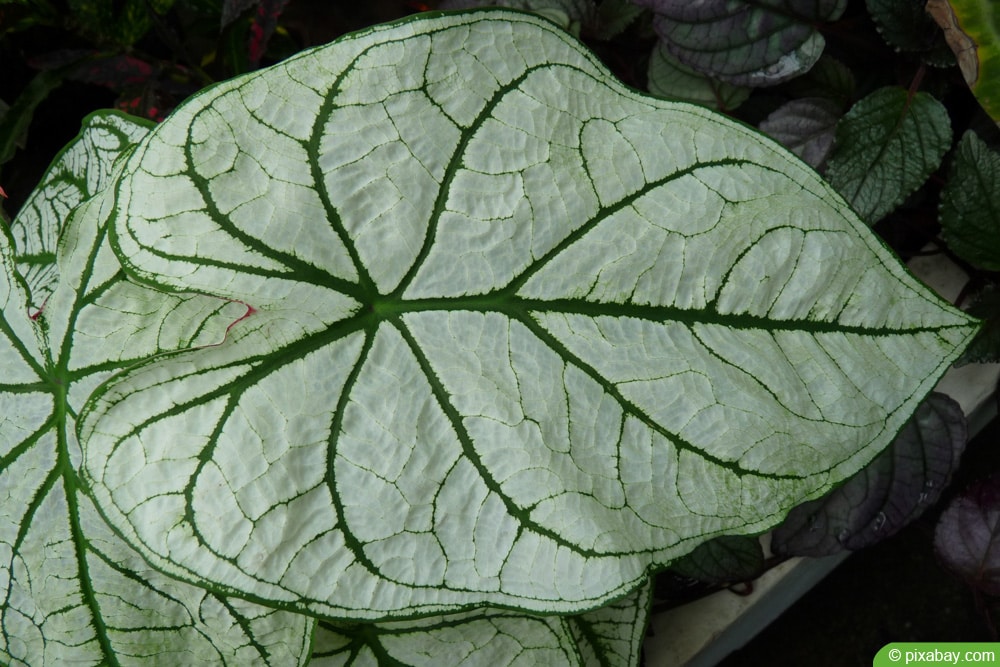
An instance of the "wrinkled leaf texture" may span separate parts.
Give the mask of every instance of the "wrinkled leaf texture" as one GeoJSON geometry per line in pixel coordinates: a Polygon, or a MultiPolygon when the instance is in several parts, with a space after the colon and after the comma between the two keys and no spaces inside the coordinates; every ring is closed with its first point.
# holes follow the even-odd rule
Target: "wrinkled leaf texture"
{"type": "Polygon", "coordinates": [[[330,618],[392,619],[494,605],[545,613],[576,613],[620,598],[645,582],[647,574],[719,534],[760,532],[774,525],[791,506],[819,495],[855,472],[886,446],[976,329],[975,321],[945,304],[913,278],[815,173],[761,134],[700,108],[650,98],[622,86],[581,44],[546,20],[510,10],[422,15],[358,33],[197,95],[149,134],[130,156],[113,191],[113,246],[130,276],[165,290],[205,293],[249,305],[223,345],[164,356],[134,366],[94,392],[80,419],[86,479],[107,519],[158,568],[179,577],[330,618]]]}
{"type": "Polygon", "coordinates": [[[118,370],[165,351],[219,342],[228,326],[244,307],[211,297],[170,295],[127,281],[106,241],[109,209],[96,197],[112,180],[116,157],[128,152],[148,130],[147,125],[116,114],[89,117],[80,136],[60,154],[10,228],[0,231],[0,369],[0,490],[0,664],[32,667],[157,662],[161,664],[296,665],[307,660],[313,620],[263,607],[173,580],[155,571],[108,527],[84,489],[76,470],[82,457],[75,435],[75,418],[91,389],[118,370]]]}
{"type": "Polygon", "coordinates": [[[967,440],[967,427],[961,408],[954,400],[944,394],[932,393],[920,406],[889,448],[844,484],[826,496],[799,506],[792,510],[786,520],[772,532],[771,550],[780,555],[819,557],[867,547],[895,534],[936,502],[957,468],[967,440]]]}

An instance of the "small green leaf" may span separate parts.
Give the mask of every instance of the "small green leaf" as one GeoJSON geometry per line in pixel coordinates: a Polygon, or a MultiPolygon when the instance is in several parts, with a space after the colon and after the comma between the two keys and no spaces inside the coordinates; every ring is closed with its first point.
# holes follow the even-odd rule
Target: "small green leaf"
{"type": "Polygon", "coordinates": [[[698,72],[736,85],[757,87],[774,85],[805,73],[817,62],[825,47],[824,39],[816,28],[817,23],[836,20],[847,6],[846,0],[765,0],[758,2],[739,0],[710,0],[699,2],[683,0],[635,0],[636,4],[650,8],[656,15],[654,25],[670,53],[680,62],[698,72]]]}
{"type": "Polygon", "coordinates": [[[989,148],[973,131],[967,131],[962,137],[955,152],[948,180],[941,194],[940,219],[943,237],[951,250],[975,266],[992,271],[1000,270],[1000,153],[989,148]]]}
{"type": "Polygon", "coordinates": [[[129,157],[113,192],[113,248],[131,276],[170,292],[213,294],[251,307],[221,345],[161,356],[135,365],[94,391],[79,421],[85,474],[98,505],[115,528],[159,570],[202,584],[317,615],[385,621],[486,605],[568,615],[609,603],[645,582],[647,575],[716,535],[766,531],[794,505],[830,490],[885,448],[976,330],[977,322],[946,304],[913,277],[818,175],[760,133],[701,108],[650,98],[620,84],[590,52],[553,23],[523,12],[483,11],[424,15],[362,32],[198,94],[153,130],[129,157]]]}
{"type": "Polygon", "coordinates": [[[835,146],[829,158],[826,174],[828,180],[865,220],[873,224],[895,209],[937,169],[951,142],[951,127],[947,112],[943,105],[929,94],[920,92],[910,95],[905,89],[885,86],[857,102],[838,123],[835,146]]]}

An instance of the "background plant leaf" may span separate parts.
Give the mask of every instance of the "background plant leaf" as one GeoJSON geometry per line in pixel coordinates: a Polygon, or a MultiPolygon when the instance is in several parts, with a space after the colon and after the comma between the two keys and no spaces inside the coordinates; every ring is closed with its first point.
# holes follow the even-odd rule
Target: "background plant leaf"
{"type": "MultiPolygon", "coordinates": [[[[593,0],[444,0],[437,6],[443,10],[471,9],[485,7],[503,7],[533,12],[551,20],[578,37],[583,26],[591,27],[595,25],[598,14],[597,7],[593,0]]],[[[623,9],[622,14],[629,16],[623,9]]]]}
{"type": "Polygon", "coordinates": [[[660,567],[716,535],[767,530],[794,504],[823,493],[883,450],[978,326],[920,284],[814,172],[758,132],[697,107],[666,102],[625,88],[567,32],[529,13],[485,11],[426,15],[363,31],[253,75],[216,85],[177,110],[132,152],[115,188],[114,249],[131,276],[169,291],[205,293],[248,304],[251,310],[229,333],[226,343],[140,363],[95,391],[80,420],[86,474],[98,504],[126,539],[165,572],[318,615],[383,620],[488,605],[573,614],[620,598],[660,567]]]}
{"type": "Polygon", "coordinates": [[[875,91],[856,103],[838,123],[835,146],[829,157],[825,174],[827,179],[854,208],[862,218],[873,224],[895,209],[937,169],[951,142],[951,126],[946,108],[930,94],[920,92],[910,95],[904,88],[886,87],[875,91]]]}
{"type": "Polygon", "coordinates": [[[952,251],[975,266],[994,271],[1000,270],[1000,154],[988,147],[972,130],[964,133],[955,151],[947,183],[942,191],[939,216],[944,240],[952,251]]]}
{"type": "Polygon", "coordinates": [[[760,125],[760,129],[782,144],[815,169],[821,170],[834,143],[836,125],[840,118],[840,109],[835,102],[827,98],[817,97],[796,99],[785,103],[769,115],[760,125]]]}
{"type": "Polygon", "coordinates": [[[728,584],[751,580],[759,576],[765,569],[764,553],[758,538],[754,536],[733,535],[719,537],[705,542],[677,561],[671,564],[670,569],[676,574],[703,582],[715,584],[728,584]]]}
{"type": "Polygon", "coordinates": [[[817,23],[836,20],[847,6],[846,0],[763,0],[755,2],[735,0],[711,0],[693,3],[686,0],[635,0],[638,5],[650,8],[656,14],[654,25],[669,52],[680,62],[696,71],[735,85],[756,87],[775,85],[808,71],[824,51],[825,41],[816,28],[817,23]]]}
{"type": "Polygon", "coordinates": [[[954,400],[944,394],[932,393],[920,406],[887,450],[845,483],[826,496],[794,508],[783,523],[772,532],[771,550],[779,555],[822,557],[846,550],[858,550],[887,538],[918,517],[939,498],[958,465],[967,440],[967,428],[961,408],[954,400]]]}
{"type": "Polygon", "coordinates": [[[954,55],[949,48],[939,27],[925,9],[926,0],[866,0],[866,6],[880,33],[889,45],[900,51],[918,53],[930,64],[945,66],[954,64],[955,60],[954,55]]]}
{"type": "Polygon", "coordinates": [[[927,10],[942,28],[947,42],[955,54],[966,82],[982,106],[994,121],[1000,122],[1000,26],[997,21],[995,8],[990,0],[927,0],[927,10]]]}
{"type": "Polygon", "coordinates": [[[60,154],[30,201],[13,222],[17,237],[0,230],[0,368],[0,484],[5,498],[0,507],[0,661],[7,665],[119,664],[151,658],[173,664],[300,665],[308,655],[312,619],[235,600],[166,577],[152,569],[107,526],[85,492],[75,469],[82,457],[73,426],[80,407],[94,385],[135,361],[178,347],[220,342],[228,326],[246,308],[208,297],[169,295],[126,281],[106,242],[102,222],[110,211],[97,196],[111,181],[115,155],[127,152],[148,130],[147,126],[113,114],[90,117],[79,137],[60,154]],[[59,270],[36,284],[48,293],[43,311],[29,315],[29,295],[14,262],[41,255],[25,248],[50,248],[57,234],[61,237],[58,255],[59,270]]]}
{"type": "Polygon", "coordinates": [[[941,516],[935,530],[934,541],[935,551],[942,562],[972,587],[988,595],[1000,595],[1000,495],[1000,478],[994,476],[976,483],[950,503],[941,516]]]}
{"type": "Polygon", "coordinates": [[[735,86],[698,73],[682,64],[672,56],[662,42],[658,42],[651,54],[647,74],[647,86],[651,93],[673,100],[697,104],[716,109],[734,110],[749,97],[751,88],[743,86],[735,86]]]}

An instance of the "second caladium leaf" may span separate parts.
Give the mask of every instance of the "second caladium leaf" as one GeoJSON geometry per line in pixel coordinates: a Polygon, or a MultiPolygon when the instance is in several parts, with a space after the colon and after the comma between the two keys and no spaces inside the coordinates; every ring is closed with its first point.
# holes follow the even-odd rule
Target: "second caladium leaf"
{"type": "Polygon", "coordinates": [[[85,491],[76,470],[82,457],[75,435],[75,419],[90,390],[115,372],[142,359],[173,349],[218,342],[245,307],[206,296],[169,295],[126,280],[106,240],[107,202],[91,197],[108,185],[116,156],[127,153],[149,128],[116,114],[88,118],[82,133],[55,161],[32,200],[38,204],[24,208],[12,224],[13,235],[0,231],[0,471],[0,664],[16,666],[124,664],[154,656],[165,663],[191,665],[301,664],[307,659],[313,620],[223,596],[158,574],[107,526],[85,491]],[[29,307],[28,285],[47,292],[45,307],[40,313],[29,307]],[[58,270],[20,274],[17,267],[48,269],[47,257],[58,270]],[[49,247],[51,254],[28,250],[49,247]]]}
{"type": "Polygon", "coordinates": [[[509,611],[487,610],[382,624],[320,622],[317,627],[314,650],[310,665],[317,667],[335,667],[350,665],[478,664],[490,666],[532,664],[560,667],[628,667],[639,664],[652,586],[648,583],[622,599],[599,609],[572,616],[530,616],[509,611]]]}
{"type": "Polygon", "coordinates": [[[103,513],[158,569],[322,616],[382,619],[490,604],[572,614],[620,597],[643,583],[647,574],[717,534],[767,530],[793,505],[820,494],[856,471],[887,445],[977,328],[974,320],[951,308],[915,280],[815,173],[762,135],[703,109],[647,97],[622,86],[585,48],[553,24],[528,14],[500,10],[427,16],[374,28],[201,93],[154,130],[131,155],[114,190],[114,249],[132,276],[168,290],[211,293],[252,307],[221,344],[137,364],[94,393],[80,421],[86,475],[103,513]]]}

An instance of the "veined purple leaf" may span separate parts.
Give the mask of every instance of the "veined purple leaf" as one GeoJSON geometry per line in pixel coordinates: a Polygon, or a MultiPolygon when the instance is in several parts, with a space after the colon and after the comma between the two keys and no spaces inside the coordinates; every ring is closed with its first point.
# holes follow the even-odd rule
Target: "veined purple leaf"
{"type": "Polygon", "coordinates": [[[636,4],[650,8],[656,15],[654,26],[670,53],[682,63],[699,72],[735,85],[759,87],[778,84],[810,69],[823,52],[825,41],[816,28],[817,23],[836,20],[846,8],[846,0],[762,0],[754,2],[742,0],[704,0],[696,3],[685,0],[635,0],[636,4]]]}
{"type": "Polygon", "coordinates": [[[894,534],[936,502],[957,467],[967,439],[965,418],[958,404],[946,395],[933,393],[923,402],[887,450],[845,483],[826,496],[796,507],[773,533],[771,547],[774,552],[783,555],[818,557],[866,547],[894,534]]]}
{"type": "Polygon", "coordinates": [[[945,565],[973,587],[988,595],[1000,596],[1000,477],[994,476],[972,486],[954,500],[942,514],[935,531],[934,544],[936,552],[945,565]]]}

